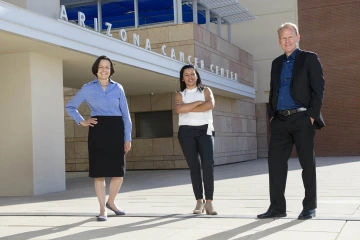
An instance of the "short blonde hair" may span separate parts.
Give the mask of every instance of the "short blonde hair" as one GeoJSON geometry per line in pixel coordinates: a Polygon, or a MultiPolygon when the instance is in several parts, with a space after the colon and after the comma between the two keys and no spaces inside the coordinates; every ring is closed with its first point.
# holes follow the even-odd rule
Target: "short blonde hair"
{"type": "Polygon", "coordinates": [[[299,34],[298,29],[298,27],[296,26],[297,25],[290,22],[288,22],[281,24],[281,25],[278,29],[277,31],[278,33],[279,38],[280,36],[280,34],[282,30],[286,28],[290,28],[294,29],[296,35],[298,35],[299,34]]]}

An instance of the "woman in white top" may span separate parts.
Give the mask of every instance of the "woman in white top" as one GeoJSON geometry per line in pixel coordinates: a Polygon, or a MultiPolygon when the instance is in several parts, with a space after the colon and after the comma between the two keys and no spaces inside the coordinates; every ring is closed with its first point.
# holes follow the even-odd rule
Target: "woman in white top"
{"type": "Polygon", "coordinates": [[[185,65],[180,72],[180,87],[181,91],[176,94],[175,99],[176,106],[175,110],[179,115],[179,124],[178,139],[190,170],[191,179],[194,193],[197,203],[193,214],[201,214],[205,209],[207,214],[216,215],[217,213],[214,209],[212,204],[214,188],[214,172],[213,168],[214,162],[213,154],[214,138],[214,133],[212,112],[215,102],[212,92],[209,88],[201,86],[201,79],[199,74],[193,65],[185,65]],[[205,193],[205,202],[203,199],[203,182],[205,193]],[[199,156],[200,155],[201,165],[198,156],[199,156]],[[201,168],[203,172],[201,175],[201,168]]]}

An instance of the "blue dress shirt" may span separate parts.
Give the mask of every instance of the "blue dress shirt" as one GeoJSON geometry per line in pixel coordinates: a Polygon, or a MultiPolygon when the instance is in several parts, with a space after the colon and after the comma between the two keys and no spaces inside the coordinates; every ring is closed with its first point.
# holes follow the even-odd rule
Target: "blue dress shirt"
{"type": "Polygon", "coordinates": [[[111,80],[104,91],[102,87],[97,79],[96,79],[84,85],[79,91],[66,105],[66,111],[79,125],[84,119],[78,111],[77,109],[81,103],[86,102],[89,106],[91,110],[91,116],[122,116],[124,123],[124,141],[131,141],[131,137],[132,125],[127,102],[125,94],[122,85],[118,83],[111,80]]]}
{"type": "Polygon", "coordinates": [[[278,97],[277,110],[288,110],[295,109],[303,107],[302,106],[296,103],[293,99],[290,92],[291,92],[292,73],[293,67],[298,49],[297,49],[288,57],[287,58],[285,53],[283,62],[280,80],[279,96],[278,97]]]}

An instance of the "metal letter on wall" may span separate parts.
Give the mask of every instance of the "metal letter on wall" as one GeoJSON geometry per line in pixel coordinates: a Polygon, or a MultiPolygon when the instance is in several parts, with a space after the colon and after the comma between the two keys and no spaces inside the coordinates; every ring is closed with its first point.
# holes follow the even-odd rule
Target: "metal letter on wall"
{"type": "Polygon", "coordinates": [[[176,56],[174,48],[172,48],[171,51],[171,58],[176,59],[176,56]]]}
{"type": "Polygon", "coordinates": [[[179,57],[181,62],[185,62],[185,56],[183,52],[179,52],[179,57]]]}
{"type": "Polygon", "coordinates": [[[78,25],[84,27],[85,27],[85,21],[86,17],[85,19],[85,14],[81,12],[78,12],[78,25]]]}
{"type": "Polygon", "coordinates": [[[133,44],[136,46],[140,46],[140,38],[138,34],[133,33],[133,44]]]}
{"type": "Polygon", "coordinates": [[[119,35],[122,41],[127,41],[127,33],[125,29],[121,29],[119,33],[119,35]]]}
{"type": "Polygon", "coordinates": [[[105,22],[105,24],[107,27],[106,35],[112,37],[111,30],[112,24],[107,22],[105,22]]]}
{"type": "Polygon", "coordinates": [[[166,56],[166,52],[165,51],[166,45],[162,45],[162,52],[164,56],[166,56]]]}
{"type": "Polygon", "coordinates": [[[59,19],[63,20],[68,21],[68,18],[65,6],[63,5],[61,5],[60,14],[59,19]]]}
{"type": "Polygon", "coordinates": [[[146,39],[146,42],[145,49],[150,50],[151,50],[151,44],[149,39],[146,39]]]}

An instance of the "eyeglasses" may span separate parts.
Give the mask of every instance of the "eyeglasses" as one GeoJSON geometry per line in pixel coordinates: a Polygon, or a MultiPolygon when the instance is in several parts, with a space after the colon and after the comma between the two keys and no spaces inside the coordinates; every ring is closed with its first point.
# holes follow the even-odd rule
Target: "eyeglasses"
{"type": "Polygon", "coordinates": [[[100,70],[104,70],[108,71],[112,68],[108,67],[101,67],[103,66],[97,68],[100,70]]]}

